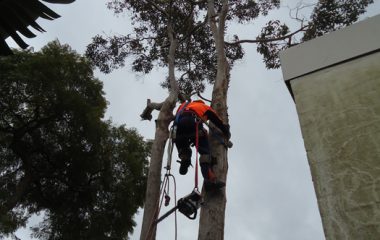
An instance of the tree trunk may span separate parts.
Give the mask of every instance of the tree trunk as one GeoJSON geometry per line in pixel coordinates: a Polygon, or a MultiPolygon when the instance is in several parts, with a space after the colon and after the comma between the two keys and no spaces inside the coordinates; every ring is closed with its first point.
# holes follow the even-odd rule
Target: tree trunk
{"type": "MultiPolygon", "coordinates": [[[[227,105],[227,96],[229,72],[229,68],[224,49],[224,27],[226,14],[228,9],[226,0],[224,0],[222,9],[218,15],[218,23],[215,19],[214,0],[208,0],[208,10],[210,18],[209,23],[212,30],[217,52],[217,75],[213,90],[212,101],[212,106],[226,124],[228,122],[227,105]]],[[[199,233],[198,238],[200,240],[220,240],[224,239],[225,210],[226,204],[226,190],[224,189],[217,191],[203,191],[204,201],[205,203],[202,207],[200,217],[199,233]]],[[[210,135],[210,145],[212,157],[216,159],[216,163],[213,167],[217,177],[227,184],[227,174],[228,168],[227,149],[210,135]]]]}
{"type": "Polygon", "coordinates": [[[168,25],[168,35],[170,43],[168,58],[170,89],[170,93],[163,103],[156,121],[156,127],[155,138],[152,146],[150,164],[145,198],[144,211],[140,240],[154,240],[156,233],[156,225],[153,224],[158,215],[158,211],[160,196],[161,173],[164,151],[166,142],[169,136],[169,126],[173,118],[173,111],[175,107],[179,91],[178,85],[175,78],[174,67],[174,63],[175,51],[179,42],[174,37],[174,33],[170,23],[168,25]]]}
{"type": "Polygon", "coordinates": [[[160,193],[161,174],[163,157],[165,148],[165,145],[168,138],[169,134],[168,128],[171,121],[170,117],[167,116],[172,116],[172,112],[174,107],[170,107],[170,103],[165,102],[163,106],[156,121],[156,127],[155,140],[154,140],[151,152],[151,157],[149,170],[144,208],[143,222],[141,231],[140,240],[148,240],[155,239],[155,234],[156,228],[153,224],[157,217],[158,211],[157,213],[158,208],[160,193]]]}

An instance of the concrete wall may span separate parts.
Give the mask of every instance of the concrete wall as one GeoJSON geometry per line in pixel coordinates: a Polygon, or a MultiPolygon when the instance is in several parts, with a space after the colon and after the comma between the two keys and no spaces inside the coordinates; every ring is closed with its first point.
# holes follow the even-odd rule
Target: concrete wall
{"type": "Polygon", "coordinates": [[[373,18],[290,49],[281,54],[281,61],[285,80],[290,82],[295,101],[318,202],[325,234],[327,240],[351,239],[356,240],[380,240],[380,30],[380,15],[373,18]],[[353,42],[349,39],[356,39],[359,33],[361,41],[353,42]],[[363,47],[367,42],[369,47],[363,47]],[[344,41],[352,43],[347,45],[344,41]]]}
{"type": "Polygon", "coordinates": [[[326,67],[369,53],[380,48],[380,15],[377,15],[366,20],[347,27],[295,46],[283,51],[280,55],[283,75],[285,80],[287,81],[296,77],[301,76],[326,67]]]}
{"type": "Polygon", "coordinates": [[[380,238],[380,52],[364,57],[296,79],[291,82],[301,126],[303,136],[314,183],[325,233],[327,239],[375,240],[380,238]]]}

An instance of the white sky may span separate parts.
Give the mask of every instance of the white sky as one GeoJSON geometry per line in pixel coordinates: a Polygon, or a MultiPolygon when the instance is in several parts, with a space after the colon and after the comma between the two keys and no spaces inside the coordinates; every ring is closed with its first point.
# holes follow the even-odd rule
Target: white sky
{"type": "MultiPolygon", "coordinates": [[[[229,167],[227,187],[227,202],[225,232],[225,239],[254,240],[319,240],[324,239],[323,231],[301,133],[294,103],[287,90],[280,70],[265,70],[261,56],[256,53],[256,45],[244,45],[246,57],[235,65],[231,73],[231,81],[228,99],[231,130],[234,146],[229,152],[229,167]]],[[[74,3],[69,5],[46,4],[60,14],[61,18],[51,22],[43,20],[38,21],[47,32],[25,41],[37,50],[50,41],[57,39],[72,46],[78,53],[83,53],[94,35],[103,33],[111,35],[115,33],[126,34],[132,27],[126,18],[117,18],[105,6],[106,1],[78,0],[74,3]]],[[[146,98],[159,102],[165,99],[167,95],[166,90],[161,89],[159,84],[165,77],[166,69],[156,69],[149,75],[137,75],[131,71],[128,65],[124,68],[107,75],[96,72],[96,76],[104,82],[104,88],[109,104],[106,117],[111,118],[115,124],[125,124],[129,127],[137,128],[140,134],[149,139],[153,138],[155,129],[154,122],[141,121],[139,116],[146,104],[146,98]]],[[[191,221],[179,214],[178,231],[178,239],[185,240],[197,239],[198,220],[191,221]]],[[[190,193],[193,188],[193,168],[185,177],[178,174],[178,165],[173,162],[173,171],[176,177],[178,198],[190,193]]],[[[238,27],[231,24],[230,33],[238,33],[242,38],[255,38],[265,20],[261,19],[252,24],[238,27]]],[[[170,217],[158,225],[157,240],[167,240],[174,239],[174,218],[170,217]]],[[[372,16],[380,13],[380,1],[375,0],[375,4],[371,6],[366,16],[372,16]]],[[[142,211],[135,219],[138,224],[131,238],[133,240],[139,239],[142,211]]],[[[270,18],[287,18],[288,9],[273,12],[270,18]]],[[[22,228],[16,235],[23,240],[31,239],[27,230],[22,228]]],[[[298,0],[281,1],[283,5],[294,5],[298,0]]],[[[170,209],[163,208],[161,214],[170,209]]],[[[205,93],[205,97],[210,98],[210,94],[205,93]]],[[[31,224],[37,220],[33,219],[31,224]]]]}

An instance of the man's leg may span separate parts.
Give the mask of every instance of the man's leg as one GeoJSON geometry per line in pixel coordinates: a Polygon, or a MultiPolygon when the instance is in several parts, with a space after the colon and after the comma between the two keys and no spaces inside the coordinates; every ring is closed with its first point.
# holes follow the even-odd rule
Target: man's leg
{"type": "Polygon", "coordinates": [[[188,170],[188,168],[191,164],[191,160],[192,152],[190,146],[189,140],[185,137],[177,136],[177,138],[175,142],[178,152],[178,157],[181,159],[180,164],[181,164],[180,167],[179,172],[182,176],[183,175],[187,174],[188,170]]]}
{"type": "Polygon", "coordinates": [[[183,152],[179,153],[179,157],[181,160],[180,164],[181,164],[179,169],[179,173],[182,175],[186,175],[188,171],[188,169],[191,164],[191,149],[190,151],[184,150],[183,152]]]}
{"type": "Polygon", "coordinates": [[[217,189],[221,188],[225,186],[225,183],[217,179],[216,175],[215,174],[212,169],[212,167],[210,155],[206,154],[208,155],[203,154],[200,158],[200,163],[203,179],[204,177],[204,185],[207,191],[208,190],[213,189],[217,189]]]}
{"type": "Polygon", "coordinates": [[[217,189],[221,188],[225,186],[224,182],[220,181],[216,178],[215,174],[212,169],[211,157],[210,156],[209,146],[207,132],[203,132],[203,133],[199,138],[199,152],[201,155],[199,159],[202,175],[204,179],[204,185],[206,189],[206,190],[213,189],[217,189]]]}
{"type": "Polygon", "coordinates": [[[181,160],[181,165],[179,171],[181,175],[185,175],[188,171],[188,168],[191,164],[191,160],[192,152],[190,147],[191,141],[191,137],[194,131],[195,127],[195,120],[193,115],[192,114],[188,115],[182,114],[179,118],[177,125],[177,134],[175,142],[178,151],[178,155],[181,160]]]}

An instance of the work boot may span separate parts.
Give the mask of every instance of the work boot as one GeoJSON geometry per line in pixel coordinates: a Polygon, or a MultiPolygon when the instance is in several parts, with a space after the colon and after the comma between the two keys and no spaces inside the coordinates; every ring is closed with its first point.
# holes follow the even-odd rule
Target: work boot
{"type": "Polygon", "coordinates": [[[181,164],[179,169],[179,173],[182,175],[186,175],[188,171],[189,166],[191,165],[191,161],[189,160],[181,160],[180,163],[181,164]]]}
{"type": "Polygon", "coordinates": [[[211,190],[215,190],[225,187],[225,183],[215,178],[213,180],[205,179],[204,180],[204,186],[207,191],[211,190]]]}

